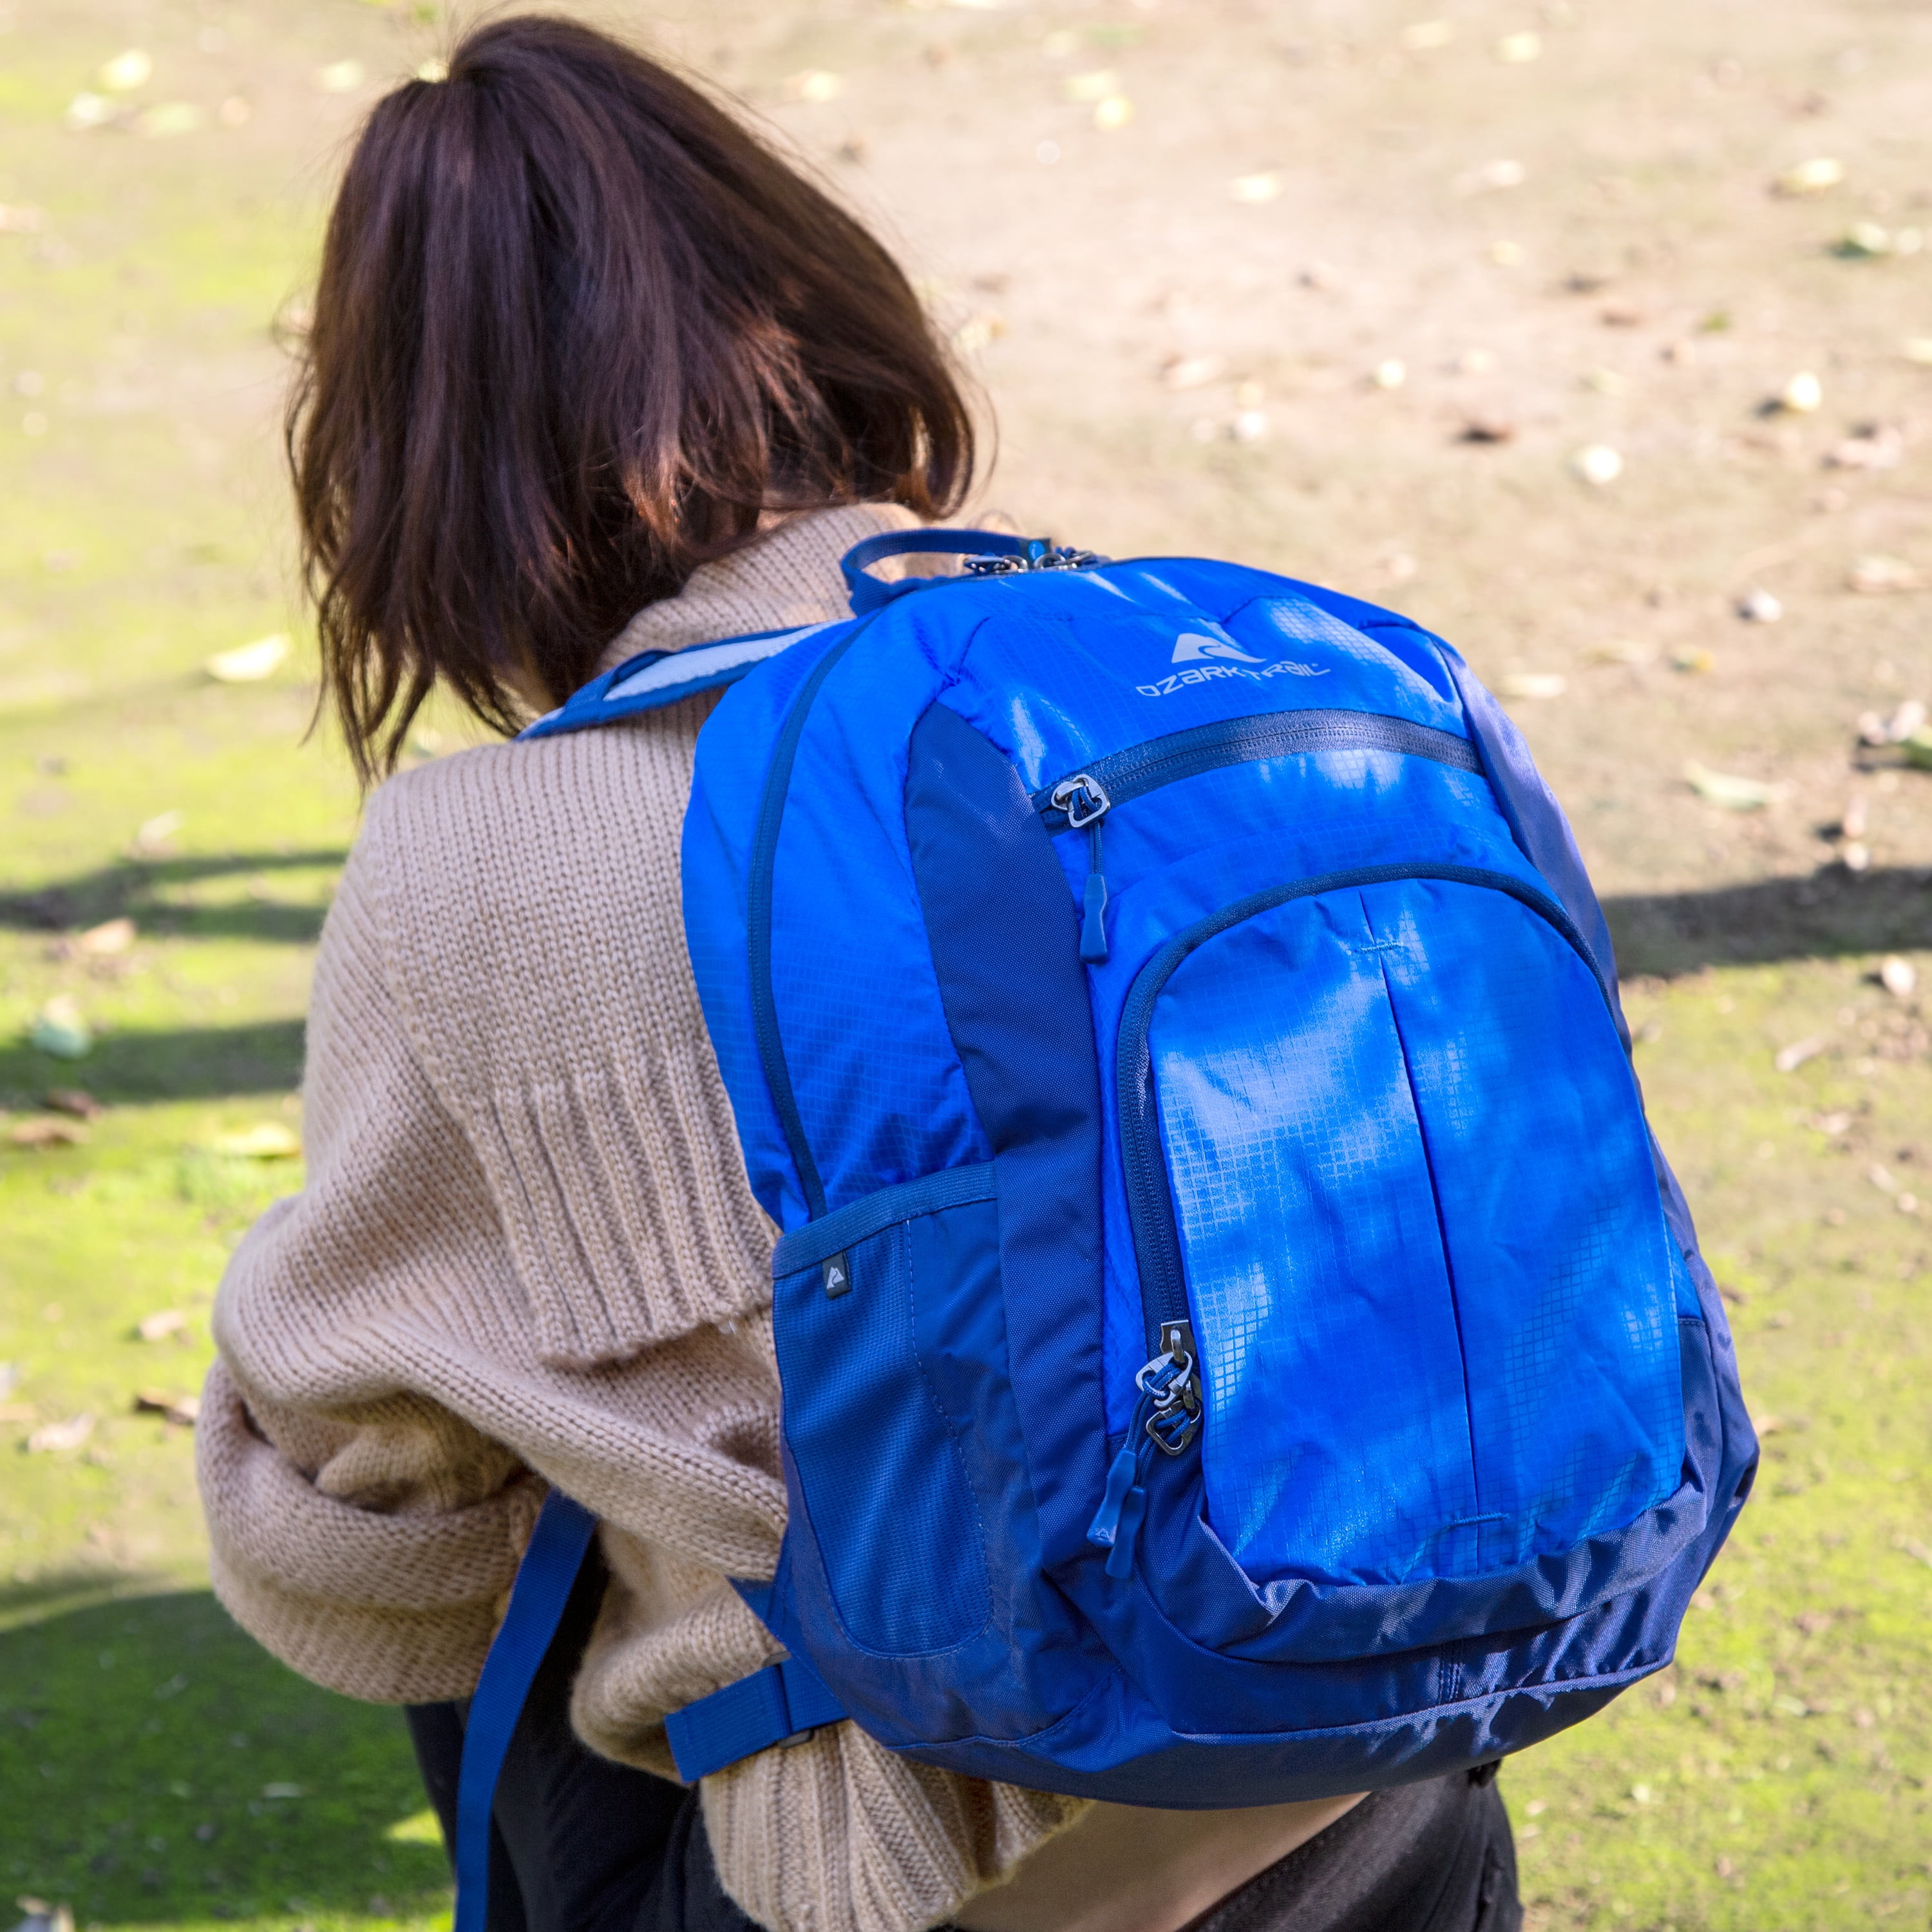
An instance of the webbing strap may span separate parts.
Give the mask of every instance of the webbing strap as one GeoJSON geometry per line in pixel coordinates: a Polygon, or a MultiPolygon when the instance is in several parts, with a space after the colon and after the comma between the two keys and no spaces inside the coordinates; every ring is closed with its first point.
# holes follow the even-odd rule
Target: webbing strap
{"type": "Polygon", "coordinates": [[[542,1507],[516,1578],[507,1611],[490,1647],[469,1711],[464,1732],[458,1801],[455,1932],[487,1932],[492,1805],[501,1767],[532,1684],[549,1648],[582,1566],[596,1520],[590,1511],[554,1488],[542,1507]]]}
{"type": "Polygon", "coordinates": [[[810,1669],[795,1658],[788,1658],[667,1716],[664,1726],[680,1778],[689,1783],[846,1715],[838,1700],[810,1669]]]}

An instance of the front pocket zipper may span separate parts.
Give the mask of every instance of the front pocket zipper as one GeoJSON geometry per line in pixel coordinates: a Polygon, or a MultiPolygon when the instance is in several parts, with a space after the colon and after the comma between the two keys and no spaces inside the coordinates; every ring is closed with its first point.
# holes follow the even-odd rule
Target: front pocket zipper
{"type": "Polygon", "coordinates": [[[1322,751],[1385,750],[1423,758],[1471,772],[1481,773],[1481,762],[1472,743],[1451,733],[1388,716],[1334,710],[1284,712],[1225,720],[1177,732],[1102,758],[1034,794],[1030,800],[1050,835],[1084,829],[1088,834],[1089,868],[1083,896],[1079,957],[1085,964],[1104,964],[1110,956],[1104,917],[1108,896],[1102,860],[1102,820],[1112,808],[1172,782],[1230,766],[1322,751]]]}

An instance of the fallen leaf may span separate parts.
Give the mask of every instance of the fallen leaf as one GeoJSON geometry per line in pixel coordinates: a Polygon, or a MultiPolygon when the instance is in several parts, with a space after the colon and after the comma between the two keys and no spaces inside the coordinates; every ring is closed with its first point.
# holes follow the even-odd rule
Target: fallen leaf
{"type": "Polygon", "coordinates": [[[143,50],[128,49],[104,63],[97,73],[96,84],[105,92],[128,92],[145,86],[152,77],[154,66],[151,58],[143,50]]]}
{"type": "Polygon", "coordinates": [[[1458,178],[1456,185],[1460,191],[1468,194],[1509,189],[1522,185],[1527,178],[1527,170],[1522,164],[1514,159],[1503,158],[1488,161],[1458,178]]]}
{"type": "Polygon", "coordinates": [[[1522,672],[1507,674],[1501,682],[1504,696],[1521,700],[1546,700],[1562,696],[1568,687],[1568,679],[1558,674],[1522,672]]]}
{"type": "Polygon", "coordinates": [[[952,339],[954,346],[963,352],[974,352],[983,350],[1008,332],[1006,318],[997,314],[988,313],[972,316],[953,332],[952,339]]]}
{"type": "Polygon", "coordinates": [[[1262,205],[1277,199],[1282,189],[1279,176],[1272,172],[1261,172],[1236,178],[1230,184],[1230,194],[1235,202],[1247,205],[1262,205]]]}
{"type": "Polygon", "coordinates": [[[1772,624],[1780,620],[1784,611],[1780,599],[1768,590],[1760,587],[1754,589],[1738,600],[1736,608],[1738,616],[1744,620],[1762,624],[1772,624]]]}
{"type": "Polygon", "coordinates": [[[1773,186],[1778,194],[1790,198],[1806,197],[1821,194],[1844,182],[1846,171],[1841,161],[1832,157],[1817,157],[1801,162],[1778,176],[1773,186]]]}
{"type": "Polygon", "coordinates": [[[1774,407],[1784,412],[1804,414],[1815,412],[1822,404],[1822,383],[1814,373],[1802,370],[1791,376],[1774,400],[1774,407]]]}
{"type": "Polygon", "coordinates": [[[64,112],[64,124],[72,131],[82,132],[103,127],[119,118],[123,111],[104,95],[84,91],[75,95],[64,112]]]}
{"type": "Polygon", "coordinates": [[[1636,666],[1652,663],[1658,656],[1658,646],[1652,640],[1624,638],[1606,640],[1591,647],[1586,655],[1591,662],[1636,666]]]}
{"type": "Polygon", "coordinates": [[[1880,983],[1895,998],[1903,1000],[1910,998],[1916,989],[1918,976],[1916,969],[1911,962],[1898,956],[1888,956],[1881,962],[1877,975],[1880,983]]]}
{"type": "Polygon", "coordinates": [[[1904,230],[1896,237],[1880,224],[1868,220],[1852,224],[1832,245],[1832,252],[1842,258],[1852,260],[1875,259],[1896,253],[1915,254],[1922,244],[1922,236],[1917,230],[1904,230]],[[1908,232],[1915,238],[1912,244],[1901,249],[1898,244],[1908,232]]]}
{"type": "Polygon", "coordinates": [[[63,1421],[48,1424],[32,1432],[26,1440],[27,1451],[35,1454],[65,1452],[80,1448],[91,1436],[96,1422],[93,1414],[85,1412],[63,1421]]]}
{"type": "Polygon", "coordinates": [[[94,956],[112,956],[124,952],[131,946],[137,936],[137,928],[133,919],[124,916],[110,920],[81,932],[74,941],[81,952],[94,956]]]}
{"type": "Polygon", "coordinates": [[[215,681],[230,683],[261,681],[272,676],[288,656],[291,640],[286,634],[274,634],[217,654],[207,659],[203,669],[215,681]]]}
{"type": "Polygon", "coordinates": [[[142,1319],[136,1325],[136,1333],[142,1341],[151,1343],[158,1342],[182,1331],[186,1324],[186,1318],[181,1310],[170,1309],[159,1311],[142,1319]]]}
{"type": "Polygon", "coordinates": [[[1579,478],[1594,487],[1606,487],[1621,476],[1624,467],[1624,458],[1618,451],[1606,444],[1592,444],[1578,450],[1572,458],[1571,466],[1579,478]]]}
{"type": "Polygon", "coordinates": [[[29,1043],[39,1051],[60,1058],[79,1059],[86,1057],[92,1049],[94,1036],[72,996],[60,994],[49,1000],[38,1014],[28,1034],[29,1043]]]}
{"type": "Polygon", "coordinates": [[[1216,355],[1184,355],[1176,353],[1166,357],[1160,366],[1161,379],[1165,387],[1172,391],[1183,392],[1202,387],[1216,380],[1226,371],[1225,359],[1216,355]]]}
{"type": "Polygon", "coordinates": [[[262,1122],[243,1130],[213,1136],[206,1144],[208,1151],[221,1157],[257,1160],[275,1160],[299,1156],[302,1149],[298,1136],[287,1127],[278,1123],[262,1122]]]}
{"type": "Polygon", "coordinates": [[[160,1414],[171,1424],[193,1427],[199,1417],[199,1398],[192,1395],[176,1395],[164,1391],[150,1389],[137,1391],[134,1400],[134,1410],[137,1413],[160,1414]]]}
{"type": "Polygon", "coordinates": [[[173,102],[158,104],[146,109],[135,118],[134,132],[146,138],[169,138],[196,132],[206,124],[206,111],[194,103],[173,102]]]}
{"type": "Polygon", "coordinates": [[[7,1129],[6,1138],[10,1145],[37,1150],[86,1144],[89,1137],[88,1128],[76,1120],[52,1116],[34,1116],[15,1122],[7,1129]]]}
{"type": "Polygon", "coordinates": [[[323,92],[338,94],[352,92],[363,84],[365,73],[362,62],[350,58],[328,64],[317,70],[314,77],[316,87],[323,92]]]}
{"type": "Polygon", "coordinates": [[[1896,467],[1903,455],[1903,439],[1896,428],[1875,424],[1866,425],[1832,446],[1822,459],[1825,467],[1847,470],[1872,470],[1896,467]]]}
{"type": "Polygon", "coordinates": [[[165,811],[142,822],[135,832],[131,848],[135,856],[151,857],[164,855],[170,842],[185,822],[185,814],[178,809],[165,811]]]}
{"type": "Polygon", "coordinates": [[[1880,594],[1920,588],[1923,580],[1918,571],[1904,560],[1887,555],[1874,554],[1861,556],[1855,560],[1847,575],[1848,586],[1853,591],[1865,594],[1880,594]]]}
{"type": "Polygon", "coordinates": [[[1693,789],[1703,799],[1729,811],[1757,811],[1785,796],[1788,787],[1714,772],[1694,761],[1685,764],[1684,777],[1693,789]]]}
{"type": "Polygon", "coordinates": [[[1113,70],[1102,68],[1067,76],[1062,83],[1062,95],[1067,101],[1080,104],[1096,103],[1114,94],[1118,91],[1118,76],[1113,70]]]}

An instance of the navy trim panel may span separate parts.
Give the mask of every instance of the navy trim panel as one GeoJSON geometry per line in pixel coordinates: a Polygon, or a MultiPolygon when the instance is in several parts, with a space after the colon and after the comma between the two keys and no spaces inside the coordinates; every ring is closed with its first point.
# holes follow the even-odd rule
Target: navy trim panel
{"type": "Polygon", "coordinates": [[[1356,886],[1414,879],[1438,880],[1502,891],[1544,918],[1576,951],[1610,1000],[1595,962],[1568,916],[1555,901],[1512,874],[1436,862],[1353,868],[1268,888],[1231,903],[1174,935],[1139,969],[1123,1007],[1115,1058],[1121,1155],[1150,1352],[1156,1352],[1162,1324],[1190,1318],[1172,1192],[1162,1148],[1148,1042],[1154,1005],[1172,974],[1195,949],[1229,927],[1289,902],[1356,886]]]}
{"type": "MultiPolygon", "coordinates": [[[[1115,806],[1173,782],[1234,764],[1322,751],[1374,749],[1418,756],[1475,774],[1484,769],[1476,746],[1458,735],[1397,717],[1339,710],[1290,710],[1212,722],[1132,746],[1083,766],[1079,774],[1096,780],[1115,806]]],[[[1030,801],[1051,832],[1067,829],[1067,814],[1052,805],[1054,784],[1034,793],[1030,801]]]]}
{"type": "Polygon", "coordinates": [[[997,1198],[995,1163],[985,1162],[952,1168],[882,1189],[782,1238],[772,1252],[772,1271],[774,1280],[814,1266],[893,1226],[945,1209],[997,1198]]]}
{"type": "Polygon", "coordinates": [[[814,1673],[796,1658],[788,1657],[665,1717],[665,1730],[679,1777],[688,1784],[847,1715],[843,1707],[814,1673]]]}
{"type": "Polygon", "coordinates": [[[540,738],[592,728],[670,706],[704,691],[722,688],[738,681],[759,664],[830,626],[828,622],[800,628],[748,634],[675,651],[649,651],[633,657],[584,686],[560,707],[536,721],[518,734],[519,740],[540,738]]]}
{"type": "Polygon", "coordinates": [[[552,1641],[576,1581],[596,1524],[592,1514],[554,1488],[544,1503],[514,1580],[507,1610],[490,1646],[467,1714],[461,1755],[458,1805],[454,1932],[487,1932],[491,1813],[500,1769],[532,1682],[552,1641]]]}

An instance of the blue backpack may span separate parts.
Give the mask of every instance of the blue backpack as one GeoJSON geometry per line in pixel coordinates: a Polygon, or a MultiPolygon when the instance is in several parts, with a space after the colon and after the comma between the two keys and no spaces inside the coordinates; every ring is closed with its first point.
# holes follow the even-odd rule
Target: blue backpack
{"type": "MultiPolygon", "coordinates": [[[[701,734],[682,850],[688,947],[754,1191],[782,1229],[772,1264],[789,1524],[775,1578],[736,1586],[790,1656],[670,1718],[669,1739],[687,1780],[842,1716],[908,1758],[974,1776],[1130,1804],[1220,1808],[1320,1797],[1479,1767],[1574,1724],[1671,1658],[1681,1616],[1748,1493],[1757,1458],[1722,1308],[1678,1186],[1646,1126],[1604,922],[1568,827],[1508,719],[1447,644],[1384,610],[1257,570],[1183,558],[1120,562],[976,532],[922,531],[872,538],[848,556],[851,620],[632,660],[525,734],[586,729],[732,682],[701,734]],[[969,551],[964,576],[880,581],[868,567],[896,552],[969,551]]],[[[486,1830],[494,1763],[578,1566],[590,1519],[553,1495],[476,1701],[463,1794],[472,1832],[486,1830]]]]}

